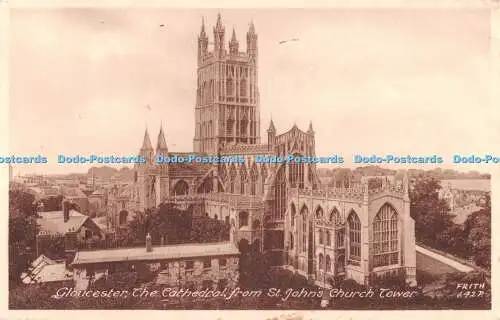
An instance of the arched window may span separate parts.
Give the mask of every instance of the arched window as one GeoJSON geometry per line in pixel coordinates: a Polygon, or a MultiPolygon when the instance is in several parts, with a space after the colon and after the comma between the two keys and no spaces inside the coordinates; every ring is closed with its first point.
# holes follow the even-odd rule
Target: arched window
{"type": "Polygon", "coordinates": [[[239,228],[246,227],[249,225],[249,216],[248,212],[240,212],[239,215],[239,228]]]}
{"type": "Polygon", "coordinates": [[[320,207],[318,207],[316,211],[316,218],[317,220],[321,220],[323,217],[323,209],[320,207]]]}
{"type": "Polygon", "coordinates": [[[290,250],[293,250],[294,248],[294,240],[293,233],[290,232],[290,250]]]}
{"type": "MultiPolygon", "coordinates": [[[[289,181],[291,186],[295,188],[296,187],[301,188],[301,190],[304,186],[303,181],[304,183],[304,164],[293,161],[289,163],[289,181]]],[[[302,156],[299,154],[294,154],[294,156],[302,156]]]]}
{"type": "Polygon", "coordinates": [[[331,246],[331,235],[329,230],[326,230],[326,235],[325,233],[326,240],[326,244],[327,246],[331,246]]]}
{"type": "Polygon", "coordinates": [[[334,207],[330,214],[329,221],[335,224],[336,225],[341,224],[341,219],[340,214],[337,208],[335,207],[334,207]]]}
{"type": "Polygon", "coordinates": [[[398,214],[392,206],[386,203],[381,208],[374,219],[373,226],[373,267],[392,265],[399,263],[398,232],[398,214]]]}
{"type": "Polygon", "coordinates": [[[233,96],[233,80],[230,78],[229,77],[226,81],[226,95],[229,96],[233,96]]]}
{"type": "Polygon", "coordinates": [[[187,182],[183,180],[179,180],[174,186],[173,191],[174,195],[186,195],[188,194],[189,186],[187,182]]]}
{"type": "Polygon", "coordinates": [[[323,244],[323,229],[319,229],[319,244],[323,244]]]}
{"type": "Polygon", "coordinates": [[[247,83],[245,79],[242,79],[240,82],[240,97],[246,97],[247,93],[247,83]]]}
{"type": "Polygon", "coordinates": [[[352,210],[348,217],[349,246],[348,251],[349,256],[348,261],[351,264],[355,265],[359,265],[361,260],[361,224],[357,214],[352,210]]]}
{"type": "Polygon", "coordinates": [[[324,257],[322,253],[319,254],[319,258],[318,269],[320,270],[324,270],[324,257]]]}
{"type": "Polygon", "coordinates": [[[296,214],[296,209],[294,203],[292,203],[291,206],[290,210],[291,218],[291,225],[293,228],[295,224],[296,214]]]}
{"type": "Polygon", "coordinates": [[[260,220],[258,219],[256,219],[254,220],[252,225],[253,229],[259,229],[261,226],[260,220]]]}
{"type": "Polygon", "coordinates": [[[256,182],[258,178],[258,172],[255,164],[254,164],[251,170],[250,177],[250,194],[252,195],[256,195],[256,182]]]}
{"type": "Polygon", "coordinates": [[[331,259],[329,255],[326,255],[326,263],[325,272],[331,272],[331,259]]]}
{"type": "Polygon", "coordinates": [[[119,215],[119,225],[124,225],[127,221],[128,212],[124,210],[122,210],[119,215]]]}

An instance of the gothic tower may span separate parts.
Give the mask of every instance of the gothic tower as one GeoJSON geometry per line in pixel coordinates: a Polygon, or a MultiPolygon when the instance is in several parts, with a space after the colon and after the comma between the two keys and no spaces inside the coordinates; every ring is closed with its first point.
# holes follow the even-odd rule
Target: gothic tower
{"type": "Polygon", "coordinates": [[[246,52],[239,52],[239,43],[233,28],[231,39],[228,43],[229,50],[227,50],[224,42],[225,36],[225,29],[219,13],[213,32],[214,36],[213,51],[208,50],[208,38],[206,34],[204,21],[202,21],[201,31],[198,40],[197,90],[195,112],[195,135],[193,141],[194,152],[211,154],[215,154],[226,145],[235,144],[260,144],[260,119],[257,62],[257,36],[253,22],[250,25],[247,35],[247,45],[246,52]]]}
{"type": "Polygon", "coordinates": [[[154,150],[152,146],[148,131],[146,128],[142,146],[140,150],[139,155],[143,157],[146,162],[142,164],[136,166],[137,174],[137,181],[139,188],[138,193],[139,191],[140,206],[141,210],[155,207],[156,203],[156,192],[155,188],[156,180],[157,176],[155,171],[154,150]]]}

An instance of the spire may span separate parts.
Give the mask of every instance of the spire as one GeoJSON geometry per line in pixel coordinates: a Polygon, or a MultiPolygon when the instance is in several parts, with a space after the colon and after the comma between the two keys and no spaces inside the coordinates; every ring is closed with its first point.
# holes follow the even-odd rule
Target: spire
{"type": "Polygon", "coordinates": [[[223,28],[222,24],[221,17],[220,13],[218,13],[216,25],[216,30],[222,30],[223,28]]]}
{"type": "Polygon", "coordinates": [[[235,31],[234,27],[233,26],[232,35],[231,42],[237,42],[235,31]]]}
{"type": "Polygon", "coordinates": [[[312,124],[312,121],[309,122],[309,127],[307,132],[311,134],[315,133],[314,132],[312,124]]]}
{"type": "Polygon", "coordinates": [[[272,118],[270,121],[269,129],[268,127],[268,132],[272,132],[275,133],[276,131],[272,118]]]}
{"type": "Polygon", "coordinates": [[[153,150],[149,135],[148,130],[146,127],[143,143],[143,144],[141,149],[146,150],[153,150]]]}
{"type": "Polygon", "coordinates": [[[205,28],[204,16],[203,18],[202,16],[202,24],[201,28],[200,37],[204,37],[202,38],[206,37],[205,28]]]}
{"type": "Polygon", "coordinates": [[[253,19],[250,23],[249,32],[251,34],[255,34],[255,27],[253,21],[253,19]]]}
{"type": "Polygon", "coordinates": [[[157,146],[156,151],[159,152],[168,152],[168,150],[164,134],[163,128],[162,124],[160,127],[160,131],[158,135],[157,146]]]}

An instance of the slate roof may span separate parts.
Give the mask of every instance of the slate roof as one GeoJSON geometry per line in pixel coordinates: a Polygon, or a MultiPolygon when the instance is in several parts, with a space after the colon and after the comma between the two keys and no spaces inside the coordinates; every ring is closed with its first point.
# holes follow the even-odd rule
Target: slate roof
{"type": "Polygon", "coordinates": [[[90,218],[74,210],[70,210],[70,214],[68,222],[64,222],[63,212],[59,211],[43,212],[39,213],[42,217],[36,220],[40,226],[40,234],[65,234],[70,231],[75,231],[81,228],[82,225],[90,218]]]}

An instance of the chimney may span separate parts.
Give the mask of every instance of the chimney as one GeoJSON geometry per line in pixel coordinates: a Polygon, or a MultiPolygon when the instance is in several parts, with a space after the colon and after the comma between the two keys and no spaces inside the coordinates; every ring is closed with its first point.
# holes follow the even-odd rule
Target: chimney
{"type": "Polygon", "coordinates": [[[63,203],[63,212],[64,222],[67,222],[69,219],[70,206],[70,202],[68,200],[64,200],[63,203]]]}
{"type": "Polygon", "coordinates": [[[152,239],[149,233],[148,233],[146,237],[146,252],[151,252],[152,250],[152,239]]]}

